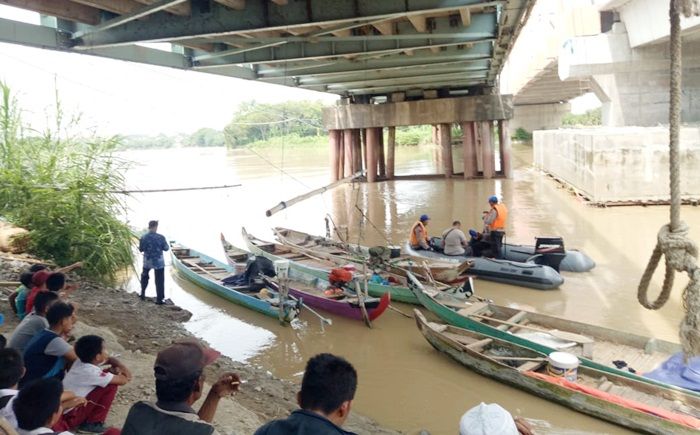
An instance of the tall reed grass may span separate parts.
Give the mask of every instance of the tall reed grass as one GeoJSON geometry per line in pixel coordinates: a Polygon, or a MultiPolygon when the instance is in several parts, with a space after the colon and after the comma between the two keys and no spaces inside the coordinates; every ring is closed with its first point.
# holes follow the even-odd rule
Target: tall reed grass
{"type": "Polygon", "coordinates": [[[133,264],[131,233],[127,225],[121,220],[126,214],[125,196],[114,192],[125,190],[124,174],[129,163],[115,156],[118,138],[102,138],[92,135],[86,137],[84,132],[76,133],[80,122],[79,117],[66,118],[58,98],[50,126],[41,131],[34,130],[23,123],[18,102],[7,84],[0,82],[0,213],[10,221],[29,230],[29,250],[34,254],[62,265],[83,261],[82,274],[112,283],[120,270],[133,264]]]}

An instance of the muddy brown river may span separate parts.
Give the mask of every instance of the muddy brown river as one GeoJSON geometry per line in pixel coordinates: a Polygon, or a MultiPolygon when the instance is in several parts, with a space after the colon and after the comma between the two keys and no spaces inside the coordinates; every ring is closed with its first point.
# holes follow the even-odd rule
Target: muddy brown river
{"type": "MultiPolygon", "coordinates": [[[[688,280],[679,276],[670,302],[658,311],[647,311],[636,302],[636,286],[654,245],[658,228],[669,219],[666,206],[597,208],[586,204],[531,167],[531,147],[516,146],[514,180],[464,180],[397,181],[344,186],[300,203],[268,219],[263,212],[280,202],[328,183],[327,151],[323,149],[226,150],[221,148],[132,151],[122,155],[136,163],[127,178],[130,186],[145,189],[219,185],[241,183],[242,187],[220,190],[135,195],[131,200],[130,223],[143,228],[149,219],[160,219],[160,230],[165,236],[223,260],[218,234],[222,231],[231,242],[242,244],[240,232],[242,226],[261,238],[272,238],[270,227],[286,226],[317,234],[325,234],[324,216],[330,215],[338,225],[347,225],[352,239],[368,244],[402,244],[410,227],[421,213],[431,215],[430,234],[439,234],[457,218],[467,227],[477,228],[489,195],[497,194],[510,209],[506,240],[515,243],[532,243],[537,235],[562,235],[568,248],[582,249],[598,263],[593,271],[579,274],[564,272],[565,283],[559,290],[542,291],[476,280],[476,293],[495,302],[678,342],[677,328],[683,314],[679,293],[688,280]],[[363,219],[357,208],[367,214],[369,221],[363,219]]],[[[435,435],[457,434],[460,415],[480,402],[497,402],[516,415],[549,422],[553,433],[630,433],[624,429],[565,408],[473,373],[433,349],[418,332],[413,321],[388,310],[370,329],[358,322],[331,316],[334,324],[321,329],[320,321],[304,312],[302,328],[282,327],[275,321],[233,304],[195,286],[168,268],[166,275],[166,296],[195,314],[186,327],[234,359],[263,367],[280,377],[299,381],[306,359],[320,351],[344,355],[359,371],[359,386],[353,409],[387,426],[412,434],[424,429],[435,435]]],[[[430,149],[401,147],[397,148],[397,174],[423,174],[436,172],[430,149]]],[[[700,242],[700,207],[684,206],[681,217],[691,226],[691,238],[700,242]]],[[[414,307],[394,304],[407,313],[414,307]]],[[[655,276],[655,289],[659,288],[662,275],[655,276]]]]}

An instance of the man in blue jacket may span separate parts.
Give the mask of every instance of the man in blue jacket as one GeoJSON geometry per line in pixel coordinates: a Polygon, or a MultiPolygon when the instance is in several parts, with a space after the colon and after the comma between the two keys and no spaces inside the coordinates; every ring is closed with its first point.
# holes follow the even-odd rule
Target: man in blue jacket
{"type": "Polygon", "coordinates": [[[307,363],[302,382],[301,390],[297,395],[297,400],[301,409],[293,411],[289,417],[285,419],[272,421],[256,430],[255,435],[355,435],[351,432],[345,431],[341,427],[349,416],[357,385],[357,373],[351,364],[343,358],[325,353],[314,356],[307,363]]]}
{"type": "Polygon", "coordinates": [[[155,283],[156,287],[156,304],[162,305],[164,298],[164,269],[165,265],[164,261],[163,252],[169,250],[169,246],[164,236],[157,233],[158,227],[158,221],[152,220],[148,224],[149,231],[141,237],[139,247],[140,252],[143,252],[143,268],[141,276],[141,299],[145,300],[145,292],[149,282],[149,271],[154,268],[155,283]]]}

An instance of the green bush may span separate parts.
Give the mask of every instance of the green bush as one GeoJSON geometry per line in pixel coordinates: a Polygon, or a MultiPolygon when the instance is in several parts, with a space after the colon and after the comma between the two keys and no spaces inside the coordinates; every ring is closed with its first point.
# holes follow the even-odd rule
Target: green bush
{"type": "Polygon", "coordinates": [[[532,141],[532,134],[520,126],[515,132],[513,136],[513,139],[517,141],[528,142],[532,141]]]}
{"type": "Polygon", "coordinates": [[[602,125],[602,111],[601,107],[596,109],[590,110],[582,114],[575,115],[570,113],[564,116],[562,120],[562,125],[567,126],[597,126],[602,125]]]}
{"type": "Polygon", "coordinates": [[[85,263],[80,273],[109,282],[114,282],[118,271],[133,264],[132,237],[128,226],[118,219],[126,213],[125,196],[116,192],[125,190],[123,174],[128,164],[114,155],[118,142],[117,138],[106,139],[95,137],[86,138],[71,134],[72,129],[77,126],[77,118],[66,121],[60,106],[57,102],[54,126],[42,132],[32,131],[22,124],[17,103],[6,84],[0,82],[1,101],[0,114],[0,213],[16,224],[29,230],[29,251],[41,258],[53,260],[61,266],[80,261],[85,263]]]}
{"type": "Polygon", "coordinates": [[[432,142],[432,133],[431,126],[412,126],[408,127],[396,127],[396,145],[411,146],[424,145],[432,142]]]}

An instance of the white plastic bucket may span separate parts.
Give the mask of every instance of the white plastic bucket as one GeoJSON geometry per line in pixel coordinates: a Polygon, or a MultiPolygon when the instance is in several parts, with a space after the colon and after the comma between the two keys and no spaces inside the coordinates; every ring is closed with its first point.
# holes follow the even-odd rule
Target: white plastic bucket
{"type": "Polygon", "coordinates": [[[577,379],[577,369],[579,365],[579,360],[575,355],[565,352],[553,352],[548,355],[548,364],[547,371],[549,375],[566,378],[568,381],[575,382],[577,379]]]}

